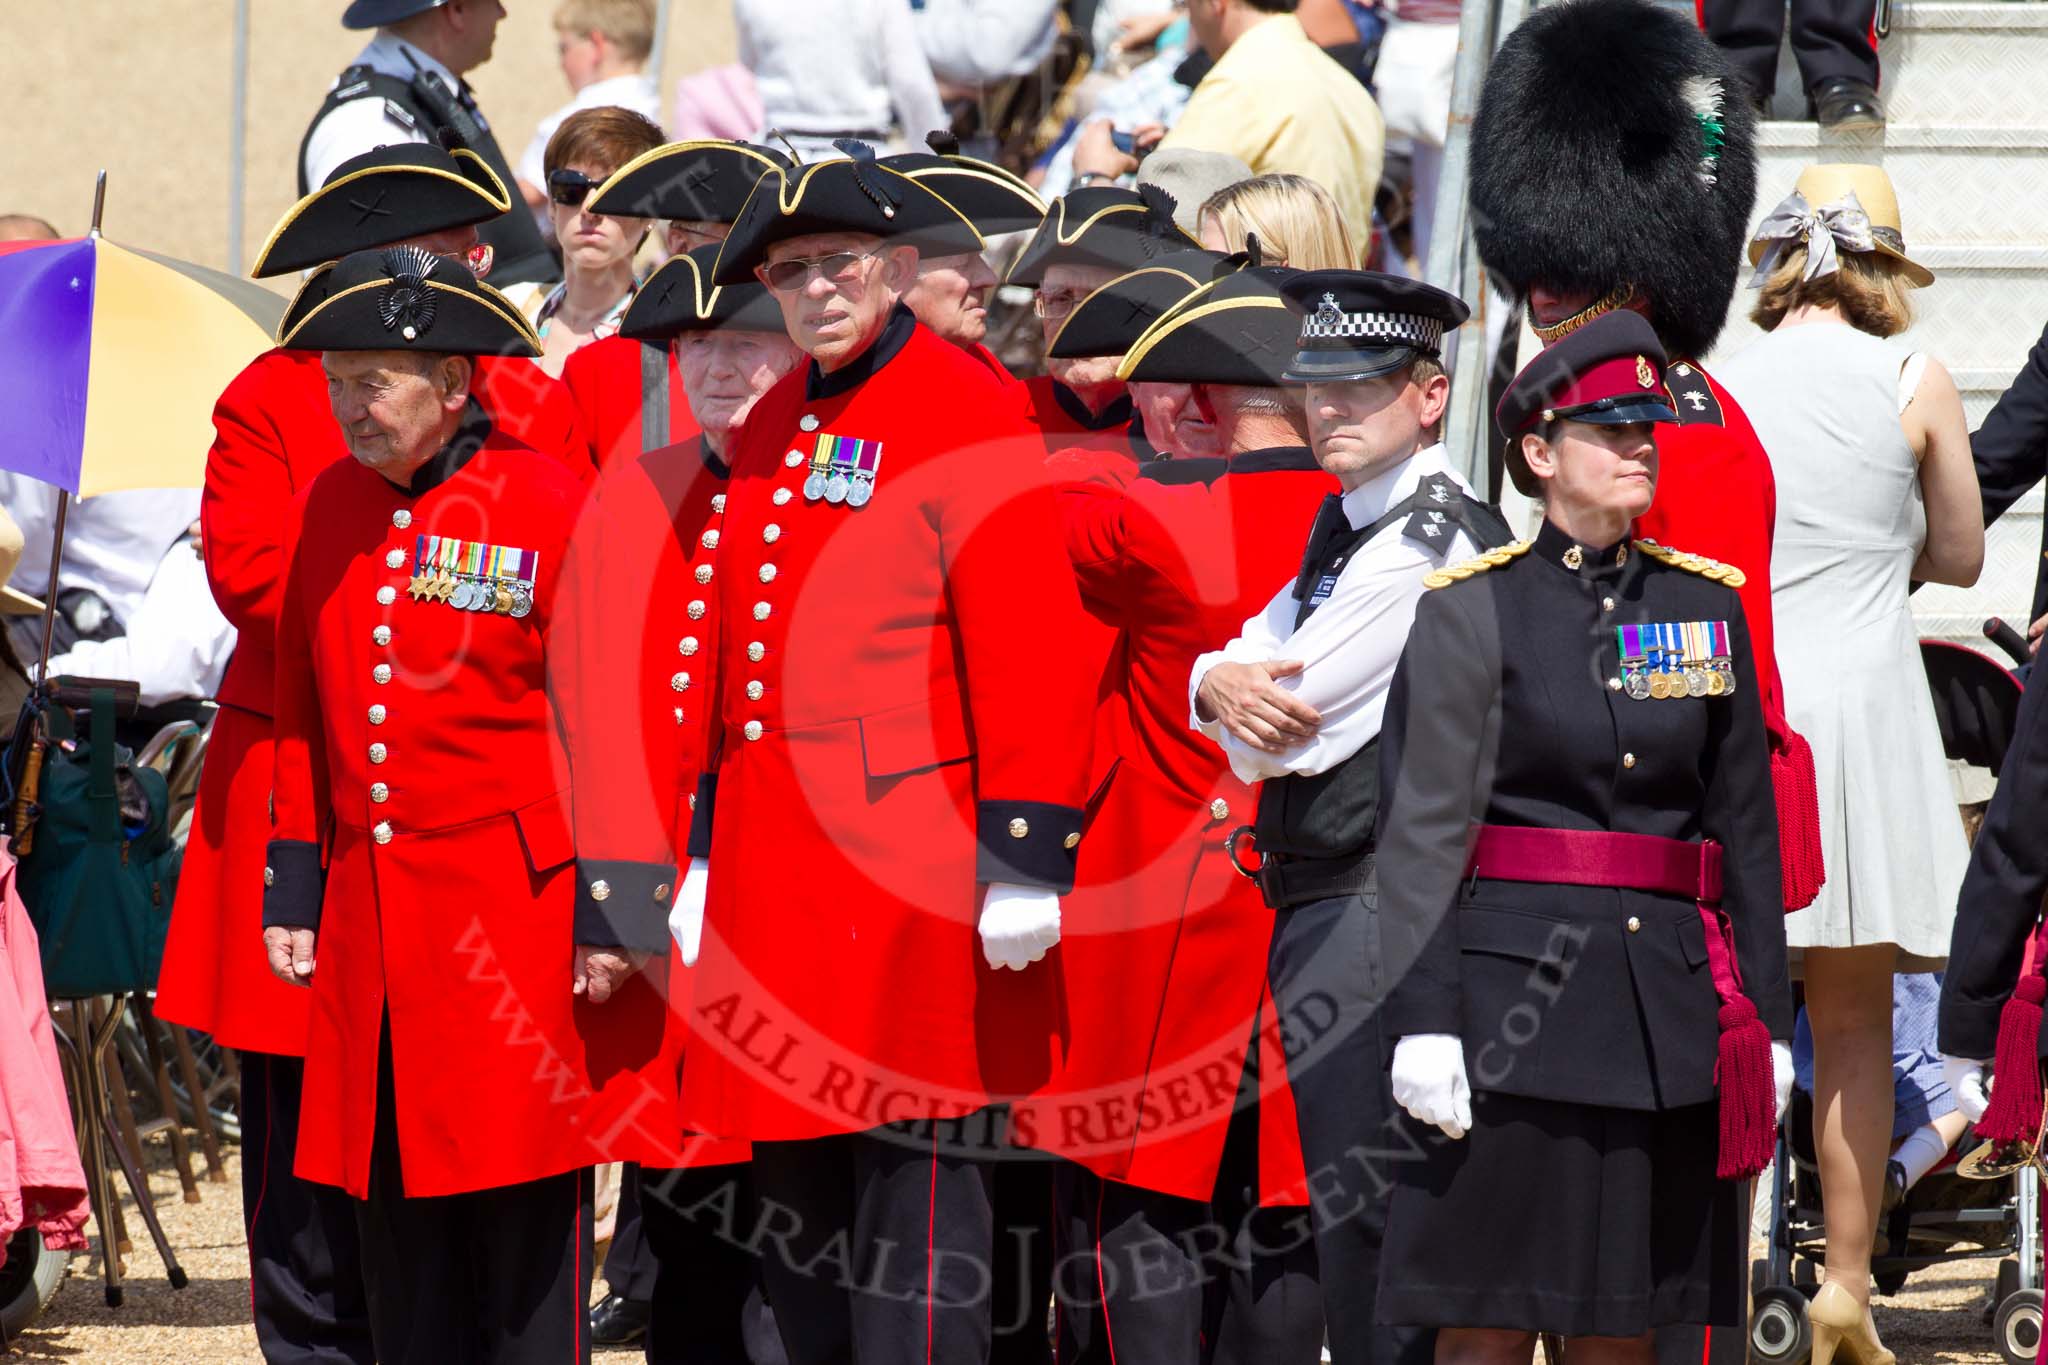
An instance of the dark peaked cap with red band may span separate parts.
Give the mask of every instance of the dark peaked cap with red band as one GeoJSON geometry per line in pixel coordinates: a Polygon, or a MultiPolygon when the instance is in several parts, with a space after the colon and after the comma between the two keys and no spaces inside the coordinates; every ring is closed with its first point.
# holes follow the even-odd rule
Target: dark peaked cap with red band
{"type": "Polygon", "coordinates": [[[1198,249],[1164,255],[1159,260],[1103,285],[1085,297],[1064,320],[1047,348],[1048,357],[1060,359],[1124,355],[1159,318],[1221,275],[1242,267],[1243,258],[1198,249]]]}
{"type": "Polygon", "coordinates": [[[1599,425],[1619,425],[1643,422],[1675,422],[1677,418],[1665,383],[1666,353],[1649,321],[1634,311],[1604,313],[1537,355],[1516,377],[1499,403],[1497,415],[1502,430],[1512,437],[1550,420],[1563,419],[1599,425]]]}
{"type": "Polygon", "coordinates": [[[997,165],[958,154],[958,140],[947,133],[928,134],[929,152],[908,152],[881,158],[882,165],[903,174],[936,193],[971,222],[984,237],[1039,228],[1048,210],[1044,200],[1023,180],[997,165]]]}
{"type": "Polygon", "coordinates": [[[1052,203],[1042,223],[1009,272],[1006,283],[1038,286],[1048,266],[1061,264],[1113,269],[1122,272],[1135,270],[1168,253],[1201,246],[1174,223],[1175,199],[1153,185],[1131,190],[1113,185],[1074,190],[1052,203]]]}
{"type": "Polygon", "coordinates": [[[1117,376],[1127,382],[1173,382],[1278,387],[1295,352],[1300,326],[1299,316],[1282,293],[1286,282],[1299,272],[1283,267],[1249,267],[1218,279],[1191,294],[1159,320],[1127,350],[1117,376]]]}
{"type": "Polygon", "coordinates": [[[722,246],[713,280],[720,285],[748,279],[776,242],[812,234],[855,233],[882,238],[892,246],[911,245],[927,256],[947,256],[981,251],[983,240],[968,220],[941,197],[901,173],[881,165],[868,145],[844,139],[834,144],[848,155],[762,176],[722,246]]]}
{"type": "Polygon", "coordinates": [[[258,253],[251,275],[262,279],[307,269],[351,254],[458,227],[491,221],[511,208],[510,192],[479,156],[466,149],[449,151],[432,144],[406,143],[376,148],[340,163],[319,188],[305,196],[286,212],[258,253]]]}
{"type": "Polygon", "coordinates": [[[496,290],[478,280],[461,262],[450,262],[418,246],[398,246],[356,253],[314,274],[291,303],[280,326],[279,345],[294,349],[333,351],[408,350],[432,354],[540,356],[541,343],[516,306],[496,290]]]}
{"type": "Polygon", "coordinates": [[[645,281],[624,315],[619,330],[622,335],[645,340],[670,339],[684,332],[711,330],[743,330],[782,333],[786,327],[780,308],[771,292],[752,278],[719,287],[711,282],[721,244],[711,243],[670,259],[645,281]]]}
{"type": "Polygon", "coordinates": [[[792,169],[789,158],[769,148],[736,141],[702,140],[667,144],[643,153],[615,171],[599,188],[590,210],[599,214],[731,223],[738,217],[753,189],[767,172],[792,169]]]}

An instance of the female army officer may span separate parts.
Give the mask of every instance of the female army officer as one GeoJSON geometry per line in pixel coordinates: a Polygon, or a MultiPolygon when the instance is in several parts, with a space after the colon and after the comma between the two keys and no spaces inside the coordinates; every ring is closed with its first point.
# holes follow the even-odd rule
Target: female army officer
{"type": "Polygon", "coordinates": [[[1645,319],[1626,311],[1600,317],[1538,357],[1514,382],[1499,409],[1515,481],[1545,507],[1537,536],[1432,576],[1392,689],[1382,736],[1381,923],[1391,989],[1385,1010],[1395,1102],[1436,1131],[1410,1130],[1415,1160],[1396,1160],[1378,1309],[1383,1322],[1439,1327],[1439,1362],[1527,1361],[1537,1331],[1568,1336],[1573,1361],[1651,1361],[1659,1325],[1735,1320],[1741,1310],[1739,1182],[1766,1163],[1791,1078],[1791,1027],[1776,830],[1754,658],[1731,568],[1628,536],[1654,495],[1658,459],[1649,423],[1672,421],[1662,348],[1645,319]]]}

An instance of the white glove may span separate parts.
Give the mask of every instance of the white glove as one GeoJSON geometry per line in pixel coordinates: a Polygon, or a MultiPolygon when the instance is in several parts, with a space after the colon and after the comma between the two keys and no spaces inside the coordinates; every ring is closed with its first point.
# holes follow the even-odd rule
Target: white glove
{"type": "Polygon", "coordinates": [[[684,872],[668,920],[669,931],[677,946],[683,966],[694,966],[699,954],[708,879],[708,861],[702,858],[693,858],[684,872]]]}
{"type": "Polygon", "coordinates": [[[1391,1063],[1392,1099],[1417,1120],[1437,1127],[1452,1139],[1462,1138],[1472,1126],[1471,1095],[1460,1037],[1448,1034],[1420,1034],[1401,1037],[1396,1044],[1391,1063]]]}
{"type": "Polygon", "coordinates": [[[1796,1076],[1791,1043],[1773,1039],[1772,1046],[1773,1071],[1775,1090],[1775,1121],[1782,1123],[1788,1110],[1796,1076]]]}
{"type": "Polygon", "coordinates": [[[1041,959],[1060,939],[1060,907],[1058,894],[1047,889],[991,882],[986,890],[978,926],[985,958],[991,968],[1020,970],[1041,959]]]}
{"type": "Polygon", "coordinates": [[[1969,1122],[1974,1123],[1981,1119],[1988,1106],[1989,1092],[1985,1075],[1987,1061],[1942,1055],[1944,1077],[1956,1100],[1958,1108],[1969,1122]]]}

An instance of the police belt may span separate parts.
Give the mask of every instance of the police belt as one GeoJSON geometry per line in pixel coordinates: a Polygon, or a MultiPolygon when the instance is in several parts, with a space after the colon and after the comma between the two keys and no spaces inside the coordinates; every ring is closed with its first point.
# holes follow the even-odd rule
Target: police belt
{"type": "Polygon", "coordinates": [[[1230,860],[1238,872],[1257,883],[1266,906],[1277,911],[1319,900],[1356,894],[1366,889],[1372,874],[1374,850],[1370,844],[1354,854],[1328,858],[1305,857],[1276,853],[1262,853],[1256,866],[1248,866],[1239,856],[1240,845],[1251,839],[1255,843],[1253,826],[1246,825],[1233,829],[1226,844],[1230,860]]]}

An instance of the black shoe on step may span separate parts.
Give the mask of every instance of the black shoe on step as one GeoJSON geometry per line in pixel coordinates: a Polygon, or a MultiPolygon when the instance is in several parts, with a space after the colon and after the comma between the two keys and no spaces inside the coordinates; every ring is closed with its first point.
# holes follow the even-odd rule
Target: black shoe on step
{"type": "Polygon", "coordinates": [[[633,1344],[645,1335],[651,1315],[651,1304],[624,1298],[616,1294],[610,1294],[589,1310],[590,1332],[593,1343],[600,1346],[620,1346],[633,1344]]]}
{"type": "Polygon", "coordinates": [[[1829,77],[1815,84],[1809,93],[1816,121],[1822,128],[1844,132],[1865,132],[1880,131],[1886,126],[1883,105],[1875,89],[1866,83],[1848,77],[1829,77]]]}

